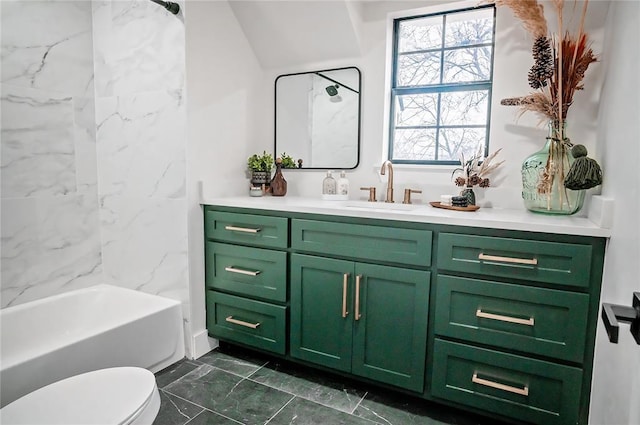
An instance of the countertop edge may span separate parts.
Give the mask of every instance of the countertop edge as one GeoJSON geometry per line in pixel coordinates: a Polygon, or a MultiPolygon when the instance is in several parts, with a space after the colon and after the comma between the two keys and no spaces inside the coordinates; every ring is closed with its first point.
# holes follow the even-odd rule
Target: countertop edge
{"type": "Polygon", "coordinates": [[[397,221],[450,225],[543,233],[610,238],[612,229],[599,227],[587,217],[575,216],[559,216],[539,214],[522,209],[482,208],[474,212],[456,211],[435,208],[428,204],[413,204],[409,206],[396,205],[397,210],[389,209],[394,207],[385,206],[380,203],[372,205],[364,201],[353,200],[349,201],[327,201],[315,198],[289,197],[239,197],[201,198],[200,205],[217,206],[300,213],[321,214],[349,217],[379,219],[397,221]],[[399,208],[412,208],[407,210],[399,208]]]}

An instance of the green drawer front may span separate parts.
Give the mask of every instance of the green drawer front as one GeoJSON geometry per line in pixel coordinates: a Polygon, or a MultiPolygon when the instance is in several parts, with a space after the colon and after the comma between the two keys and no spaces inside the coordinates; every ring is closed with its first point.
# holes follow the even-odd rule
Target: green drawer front
{"type": "Polygon", "coordinates": [[[439,236],[438,251],[438,266],[440,270],[447,270],[494,276],[509,277],[526,280],[583,287],[588,287],[590,280],[590,272],[592,251],[591,246],[586,245],[479,236],[444,233],[439,236]]]}
{"type": "Polygon", "coordinates": [[[207,290],[207,329],[212,337],[233,341],[281,354],[285,354],[286,346],[286,307],[243,298],[207,290]]]}
{"type": "Polygon", "coordinates": [[[286,302],[286,277],[287,259],[286,252],[275,251],[210,242],[206,242],[206,286],[211,289],[220,289],[238,294],[282,302],[286,302]]]}
{"type": "Polygon", "coordinates": [[[576,424],[578,419],[582,373],[581,369],[556,364],[440,340],[436,339],[434,345],[434,358],[432,382],[432,392],[434,396],[517,419],[519,421],[536,423],[541,425],[564,424],[576,424]]]}
{"type": "Polygon", "coordinates": [[[233,213],[228,213],[209,210],[205,210],[205,238],[228,242],[265,247],[276,248],[286,248],[288,245],[288,219],[281,217],[275,217],[233,213]]]}
{"type": "Polygon", "coordinates": [[[437,283],[435,330],[437,334],[507,348],[578,362],[583,362],[589,295],[583,294],[455,277],[439,275],[437,283]]]}
{"type": "Polygon", "coordinates": [[[373,226],[293,219],[292,224],[292,247],[298,250],[315,253],[330,254],[354,258],[414,265],[423,266],[430,266],[431,256],[432,232],[424,230],[405,229],[373,226]]]}

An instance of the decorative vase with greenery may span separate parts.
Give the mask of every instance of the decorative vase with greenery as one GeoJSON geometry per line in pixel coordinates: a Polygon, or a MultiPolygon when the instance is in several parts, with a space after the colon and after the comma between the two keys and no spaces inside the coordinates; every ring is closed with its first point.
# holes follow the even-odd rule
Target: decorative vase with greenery
{"type": "Polygon", "coordinates": [[[551,0],[557,16],[558,32],[549,34],[543,6],[536,0],[488,0],[489,3],[509,7],[534,39],[532,50],[534,63],[528,74],[529,85],[534,91],[525,96],[503,99],[500,104],[521,107],[521,113],[532,111],[543,117],[543,121],[549,122],[549,135],[544,149],[532,155],[524,160],[522,168],[523,191],[522,195],[526,208],[532,211],[553,214],[573,214],[581,208],[584,200],[583,190],[572,191],[565,186],[565,179],[574,161],[571,152],[572,143],[566,135],[566,124],[567,112],[572,104],[575,91],[584,89],[582,81],[589,65],[597,60],[590,46],[588,35],[583,29],[589,0],[584,1],[577,32],[572,33],[565,26],[563,12],[565,0],[551,0]]]}
{"type": "Polygon", "coordinates": [[[264,151],[262,155],[255,154],[249,157],[247,161],[248,168],[251,172],[251,184],[255,186],[268,185],[271,179],[271,172],[274,162],[273,156],[265,151],[264,151]]]}

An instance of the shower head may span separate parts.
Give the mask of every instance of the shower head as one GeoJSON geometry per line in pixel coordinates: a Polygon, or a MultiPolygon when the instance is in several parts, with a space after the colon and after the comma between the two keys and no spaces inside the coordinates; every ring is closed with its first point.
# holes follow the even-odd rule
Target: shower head
{"type": "Polygon", "coordinates": [[[161,0],[150,0],[153,2],[162,6],[167,10],[173,14],[176,15],[180,12],[180,8],[179,4],[172,2],[168,2],[161,0]]]}
{"type": "Polygon", "coordinates": [[[340,86],[337,84],[333,85],[331,85],[326,87],[325,89],[330,97],[332,97],[338,95],[338,91],[337,90],[340,86]]]}

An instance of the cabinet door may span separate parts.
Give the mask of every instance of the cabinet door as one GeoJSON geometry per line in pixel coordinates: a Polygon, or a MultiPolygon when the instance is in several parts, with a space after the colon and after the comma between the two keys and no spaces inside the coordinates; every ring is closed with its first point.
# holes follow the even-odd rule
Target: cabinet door
{"type": "Polygon", "coordinates": [[[351,311],[353,287],[353,262],[295,254],[291,254],[291,320],[291,333],[290,348],[291,356],[343,371],[351,371],[352,329],[353,324],[351,311]],[[347,314],[343,314],[343,307],[347,307],[347,314]]]}
{"type": "Polygon", "coordinates": [[[359,311],[354,311],[354,332],[352,372],[365,377],[419,392],[423,391],[424,379],[428,312],[430,277],[429,272],[358,263],[355,267],[355,275],[361,283],[355,285],[355,302],[359,304],[359,311]]]}

